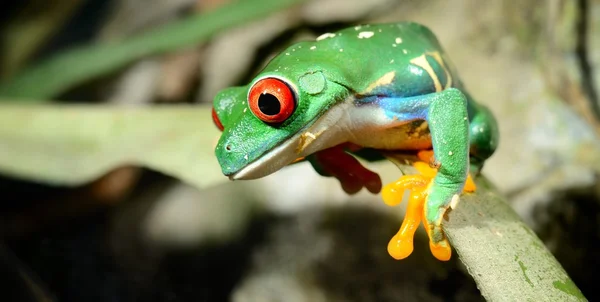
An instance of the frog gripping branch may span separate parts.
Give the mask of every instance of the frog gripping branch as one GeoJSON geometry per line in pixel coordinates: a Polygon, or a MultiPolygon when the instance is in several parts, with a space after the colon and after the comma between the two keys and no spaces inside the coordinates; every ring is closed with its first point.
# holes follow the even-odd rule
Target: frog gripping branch
{"type": "Polygon", "coordinates": [[[396,259],[403,259],[412,253],[414,232],[422,220],[429,237],[432,254],[439,260],[450,260],[451,249],[442,229],[443,219],[450,209],[457,206],[460,193],[474,191],[475,187],[470,175],[479,173],[484,161],[491,156],[497,146],[498,136],[496,121],[488,109],[474,101],[466,91],[434,35],[425,27],[416,23],[404,22],[392,24],[362,25],[322,35],[315,40],[294,44],[275,57],[247,86],[227,88],[218,93],[214,101],[213,119],[223,133],[216,147],[216,154],[223,173],[233,180],[261,178],[299,160],[308,160],[320,175],[337,177],[346,193],[353,194],[364,188],[373,193],[381,192],[385,203],[392,206],[400,203],[405,190],[411,191],[406,215],[398,233],[389,241],[388,252],[396,259]],[[420,174],[400,176],[399,180],[383,187],[377,174],[365,168],[350,154],[365,148],[384,152],[402,150],[416,152],[420,160],[413,164],[420,174]]]}

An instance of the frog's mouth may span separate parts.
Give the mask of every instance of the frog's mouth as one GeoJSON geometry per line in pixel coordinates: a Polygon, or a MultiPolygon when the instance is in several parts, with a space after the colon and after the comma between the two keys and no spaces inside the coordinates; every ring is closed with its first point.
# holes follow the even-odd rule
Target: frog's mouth
{"type": "Polygon", "coordinates": [[[268,151],[258,158],[237,172],[228,176],[232,180],[247,180],[260,178],[271,174],[277,171],[296,160],[298,158],[302,156],[296,152],[296,147],[300,140],[300,136],[303,131],[286,140],[281,144],[268,151]]]}
{"type": "Polygon", "coordinates": [[[326,149],[347,141],[351,137],[352,121],[348,118],[354,115],[348,113],[355,108],[352,102],[345,101],[331,107],[325,114],[318,117],[310,124],[294,135],[265,153],[261,156],[234,174],[229,175],[230,180],[247,180],[260,178],[273,173],[301,158],[322,150],[326,149]]]}

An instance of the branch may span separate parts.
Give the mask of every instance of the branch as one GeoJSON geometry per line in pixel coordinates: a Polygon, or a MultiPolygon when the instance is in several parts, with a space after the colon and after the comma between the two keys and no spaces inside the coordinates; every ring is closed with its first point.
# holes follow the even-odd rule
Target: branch
{"type": "Polygon", "coordinates": [[[461,260],[475,280],[483,296],[489,301],[586,301],[584,296],[543,243],[504,200],[486,179],[481,177],[477,180],[478,188],[476,193],[463,196],[457,209],[450,214],[450,220],[444,227],[451,243],[455,248],[461,260]]]}
{"type": "MultiPolygon", "coordinates": [[[[487,179],[481,175],[475,178],[477,189],[475,193],[462,194],[457,210],[448,213],[449,220],[442,225],[450,242],[457,252],[460,259],[476,282],[483,296],[489,301],[587,301],[583,295],[559,263],[532,230],[526,225],[487,179]]],[[[407,154],[389,152],[385,156],[405,174],[419,173],[410,165],[416,158],[407,154]]]]}

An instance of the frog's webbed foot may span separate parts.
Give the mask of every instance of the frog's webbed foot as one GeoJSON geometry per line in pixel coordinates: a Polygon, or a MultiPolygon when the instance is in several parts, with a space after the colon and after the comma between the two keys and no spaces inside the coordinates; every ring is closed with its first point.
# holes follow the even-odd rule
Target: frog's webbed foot
{"type": "MultiPolygon", "coordinates": [[[[392,206],[399,204],[402,200],[405,190],[409,190],[410,192],[405,218],[398,232],[391,240],[388,245],[388,252],[395,259],[403,259],[409,256],[413,250],[413,237],[418,226],[422,220],[430,241],[430,250],[437,259],[444,261],[450,260],[451,254],[451,247],[441,227],[442,220],[451,208],[455,206],[458,201],[458,195],[453,195],[451,199],[440,202],[431,199],[431,195],[437,196],[437,188],[433,181],[436,175],[439,164],[433,160],[433,151],[419,151],[418,156],[420,160],[412,165],[421,173],[417,175],[406,175],[399,178],[396,182],[386,185],[382,191],[382,198],[387,205],[392,206]]],[[[475,192],[475,185],[469,175],[464,187],[463,192],[475,192]]]]}
{"type": "Polygon", "coordinates": [[[320,175],[334,177],[338,179],[344,191],[349,194],[354,194],[358,192],[364,187],[372,193],[380,193],[382,186],[381,179],[378,174],[367,169],[355,158],[346,152],[346,149],[351,149],[354,147],[346,144],[336,146],[320,151],[312,155],[308,158],[315,169],[320,175]]]}

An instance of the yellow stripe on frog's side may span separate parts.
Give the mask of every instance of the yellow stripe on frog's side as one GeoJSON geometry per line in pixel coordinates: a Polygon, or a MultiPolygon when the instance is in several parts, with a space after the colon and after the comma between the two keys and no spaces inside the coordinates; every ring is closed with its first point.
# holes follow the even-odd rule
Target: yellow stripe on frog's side
{"type": "Polygon", "coordinates": [[[440,92],[442,89],[441,83],[437,75],[430,64],[429,63],[426,58],[426,54],[422,54],[421,56],[414,58],[409,62],[419,67],[420,67],[426,71],[432,80],[434,84],[435,90],[436,92],[440,92]]]}
{"type": "Polygon", "coordinates": [[[450,88],[452,85],[453,80],[452,76],[439,52],[435,51],[437,52],[433,52],[427,53],[427,54],[433,57],[444,70],[447,80],[444,89],[450,88]]]}
{"type": "Polygon", "coordinates": [[[411,60],[410,63],[419,67],[426,71],[434,83],[435,91],[439,92],[452,86],[452,77],[447,68],[439,52],[429,52],[422,55],[411,60]],[[431,56],[444,70],[447,80],[443,89],[441,83],[441,82],[438,76],[435,71],[431,65],[427,60],[427,56],[431,56]]]}
{"type": "Polygon", "coordinates": [[[378,87],[386,85],[391,84],[394,79],[395,75],[395,74],[394,70],[385,74],[377,80],[369,85],[361,94],[365,95],[369,93],[378,87]]]}

